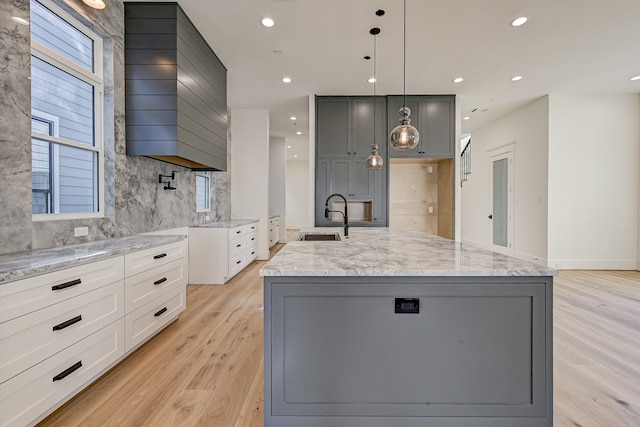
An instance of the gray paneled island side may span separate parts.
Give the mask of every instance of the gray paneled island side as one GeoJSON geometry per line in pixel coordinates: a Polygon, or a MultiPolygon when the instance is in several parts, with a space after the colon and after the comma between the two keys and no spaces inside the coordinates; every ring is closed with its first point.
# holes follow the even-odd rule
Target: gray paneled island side
{"type": "MultiPolygon", "coordinates": [[[[335,426],[348,427],[416,426],[531,427],[553,425],[552,377],[552,283],[556,271],[540,265],[416,231],[366,228],[353,228],[350,237],[339,241],[297,241],[289,243],[262,268],[265,289],[265,425],[283,427],[335,426]]],[[[327,228],[315,232],[327,233],[327,228]]]]}

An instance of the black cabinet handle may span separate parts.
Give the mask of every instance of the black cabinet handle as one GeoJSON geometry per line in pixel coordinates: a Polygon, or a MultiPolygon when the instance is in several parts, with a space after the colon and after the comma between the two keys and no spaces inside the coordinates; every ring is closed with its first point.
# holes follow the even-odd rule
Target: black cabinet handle
{"type": "Polygon", "coordinates": [[[81,284],[81,279],[76,279],[65,283],[53,286],[52,287],[52,291],[64,289],[66,288],[80,284],[81,284]]]}
{"type": "Polygon", "coordinates": [[[489,215],[488,217],[489,219],[493,219],[493,215],[489,215]]]}
{"type": "Polygon", "coordinates": [[[254,230],[255,228],[256,227],[252,226],[251,229],[254,230]]]}
{"type": "Polygon", "coordinates": [[[162,277],[164,278],[159,279],[155,281],[154,280],[154,285],[157,285],[163,283],[167,281],[167,278],[166,277],[162,277]]]}
{"type": "Polygon", "coordinates": [[[255,254],[255,251],[253,251],[252,250],[251,255],[255,254]]]}
{"type": "Polygon", "coordinates": [[[235,263],[238,264],[239,264],[243,261],[239,260],[235,263]]]}
{"type": "Polygon", "coordinates": [[[255,237],[250,240],[254,241],[255,239],[255,237]]]}
{"type": "Polygon", "coordinates": [[[237,244],[236,247],[241,247],[242,245],[241,244],[237,244]]]}
{"type": "Polygon", "coordinates": [[[155,259],[159,259],[167,256],[167,254],[166,253],[162,253],[162,254],[155,255],[153,258],[155,259]]]}
{"type": "Polygon", "coordinates": [[[65,329],[65,328],[74,324],[82,320],[81,314],[77,316],[57,325],[53,326],[52,330],[55,331],[65,329]]]}
{"type": "Polygon", "coordinates": [[[242,231],[237,231],[236,234],[240,234],[241,232],[242,231]]]}
{"type": "Polygon", "coordinates": [[[163,308],[154,314],[154,317],[157,317],[161,315],[167,311],[167,307],[163,307],[163,308]]]}
{"type": "Polygon", "coordinates": [[[63,379],[81,367],[82,367],[82,363],[83,362],[79,361],[67,369],[57,375],[53,377],[53,382],[58,381],[63,379]]]}

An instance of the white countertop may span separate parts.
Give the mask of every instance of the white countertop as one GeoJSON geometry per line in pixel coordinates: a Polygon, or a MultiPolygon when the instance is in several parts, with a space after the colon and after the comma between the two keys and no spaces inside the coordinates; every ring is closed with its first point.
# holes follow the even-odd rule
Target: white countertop
{"type": "Polygon", "coordinates": [[[202,224],[201,225],[193,226],[191,227],[198,228],[234,228],[250,224],[260,222],[256,219],[231,219],[233,220],[218,221],[218,222],[202,224]]]}
{"type": "Polygon", "coordinates": [[[383,228],[373,228],[353,227],[349,229],[350,237],[344,239],[342,228],[318,228],[301,230],[301,232],[333,233],[338,231],[343,241],[290,241],[259,271],[262,276],[549,276],[558,275],[557,271],[540,264],[512,257],[418,231],[383,228]]]}
{"type": "Polygon", "coordinates": [[[10,254],[0,255],[0,285],[21,279],[61,269],[96,261],[107,258],[180,241],[187,237],[183,235],[136,235],[56,248],[10,254]]]}

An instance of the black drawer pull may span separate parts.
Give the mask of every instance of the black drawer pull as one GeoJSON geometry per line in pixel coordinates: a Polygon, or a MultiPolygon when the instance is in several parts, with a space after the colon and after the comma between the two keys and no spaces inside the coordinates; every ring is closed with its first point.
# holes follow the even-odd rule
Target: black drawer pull
{"type": "Polygon", "coordinates": [[[243,261],[239,260],[235,263],[238,264],[239,264],[243,261]]]}
{"type": "Polygon", "coordinates": [[[81,279],[76,279],[65,283],[53,286],[52,287],[52,291],[64,289],[66,288],[80,284],[81,284],[81,279]]]}
{"type": "Polygon", "coordinates": [[[240,231],[237,231],[236,234],[240,234],[241,233],[241,229],[240,231]]]}
{"type": "Polygon", "coordinates": [[[167,278],[165,277],[160,279],[159,279],[155,281],[154,280],[154,285],[157,285],[167,281],[167,278]]]}
{"type": "Polygon", "coordinates": [[[53,382],[61,380],[81,367],[82,367],[82,363],[81,360],[59,374],[53,377],[53,382]]]}
{"type": "Polygon", "coordinates": [[[251,255],[254,255],[255,253],[255,251],[253,251],[252,250],[251,255]]]}
{"type": "Polygon", "coordinates": [[[156,259],[159,259],[167,256],[167,254],[165,253],[161,253],[163,254],[156,255],[152,258],[156,259]]]}
{"type": "Polygon", "coordinates": [[[254,241],[255,239],[255,237],[250,240],[254,241]]]}
{"type": "Polygon", "coordinates": [[[241,247],[242,245],[241,244],[237,244],[236,247],[241,247]]]}
{"type": "Polygon", "coordinates": [[[157,317],[161,315],[167,311],[167,307],[165,307],[163,308],[154,314],[155,317],[157,317]]]}
{"type": "Polygon", "coordinates": [[[57,325],[53,326],[52,330],[55,331],[65,329],[65,328],[74,324],[82,320],[81,314],[77,316],[57,325]]]}
{"type": "Polygon", "coordinates": [[[252,226],[251,229],[254,230],[255,228],[256,227],[252,226]]]}

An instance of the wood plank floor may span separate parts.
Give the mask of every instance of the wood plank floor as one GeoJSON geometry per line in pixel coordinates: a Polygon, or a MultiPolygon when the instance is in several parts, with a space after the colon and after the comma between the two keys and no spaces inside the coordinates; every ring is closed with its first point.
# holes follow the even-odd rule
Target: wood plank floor
{"type": "MultiPolygon", "coordinates": [[[[90,387],[42,422],[40,426],[218,426],[257,427],[263,425],[263,388],[262,325],[263,317],[262,282],[257,272],[265,262],[255,262],[225,285],[189,285],[187,289],[187,309],[179,319],[90,387]]],[[[554,426],[559,427],[595,427],[640,426],[640,272],[597,271],[563,271],[555,283],[554,300],[554,426]]]]}

